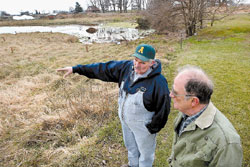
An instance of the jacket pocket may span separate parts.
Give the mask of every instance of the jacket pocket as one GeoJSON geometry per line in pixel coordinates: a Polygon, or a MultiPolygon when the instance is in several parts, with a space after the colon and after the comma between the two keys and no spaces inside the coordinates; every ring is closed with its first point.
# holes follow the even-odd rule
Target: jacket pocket
{"type": "Polygon", "coordinates": [[[212,160],[213,156],[214,153],[217,147],[216,143],[215,145],[214,143],[208,136],[204,136],[203,140],[204,142],[200,143],[202,144],[197,145],[197,153],[195,155],[196,158],[199,159],[200,159],[204,161],[209,162],[212,160]]]}
{"type": "Polygon", "coordinates": [[[216,150],[217,146],[208,136],[205,136],[199,140],[188,142],[186,144],[186,150],[184,154],[183,155],[183,159],[180,159],[179,161],[181,166],[190,166],[194,167],[207,166],[212,160],[214,154],[216,150]]]}

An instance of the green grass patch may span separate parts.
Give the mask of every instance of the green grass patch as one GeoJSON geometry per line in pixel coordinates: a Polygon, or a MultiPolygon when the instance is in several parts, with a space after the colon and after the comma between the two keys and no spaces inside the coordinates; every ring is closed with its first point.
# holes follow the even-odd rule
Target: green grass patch
{"type": "Polygon", "coordinates": [[[123,143],[122,134],[121,126],[120,121],[118,117],[115,117],[114,120],[109,123],[103,128],[100,130],[97,136],[98,136],[98,141],[96,142],[108,142],[112,143],[116,142],[121,144],[123,143]]]}
{"type": "Polygon", "coordinates": [[[250,147],[249,136],[248,132],[250,127],[249,122],[250,115],[249,111],[250,107],[249,103],[250,87],[249,82],[250,84],[250,50],[249,43],[250,29],[249,18],[242,16],[233,16],[233,20],[229,18],[224,21],[224,25],[217,23],[214,27],[203,30],[198,36],[192,37],[186,40],[184,46],[185,46],[183,52],[179,53],[178,57],[178,67],[187,64],[200,66],[202,68],[212,77],[215,83],[215,90],[212,99],[213,103],[217,106],[219,110],[223,112],[236,128],[241,137],[244,154],[244,162],[243,167],[250,163],[249,153],[250,147]],[[210,38],[211,34],[220,38],[210,38]],[[246,28],[247,23],[248,27],[246,28]]]}
{"type": "Polygon", "coordinates": [[[247,14],[243,15],[234,15],[226,18],[220,21],[215,22],[215,24],[213,27],[209,27],[199,32],[199,36],[206,37],[229,37],[230,35],[234,35],[240,33],[250,33],[250,19],[249,15],[245,15],[247,14]]]}

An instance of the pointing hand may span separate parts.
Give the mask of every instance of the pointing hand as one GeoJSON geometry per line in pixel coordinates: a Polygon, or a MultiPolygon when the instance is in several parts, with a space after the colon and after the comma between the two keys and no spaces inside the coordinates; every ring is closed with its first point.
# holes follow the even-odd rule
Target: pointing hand
{"type": "Polygon", "coordinates": [[[61,72],[66,72],[63,77],[64,78],[65,78],[69,75],[73,73],[73,71],[72,67],[66,67],[62,68],[55,70],[58,72],[63,71],[61,72]]]}

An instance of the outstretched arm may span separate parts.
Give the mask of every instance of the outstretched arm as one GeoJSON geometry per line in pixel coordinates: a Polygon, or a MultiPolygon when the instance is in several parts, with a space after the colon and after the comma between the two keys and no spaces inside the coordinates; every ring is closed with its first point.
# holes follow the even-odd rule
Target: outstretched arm
{"type": "Polygon", "coordinates": [[[120,80],[122,75],[124,75],[123,72],[127,70],[126,69],[131,67],[131,65],[132,61],[107,61],[109,62],[101,63],[103,62],[99,63],[90,64],[80,65],[81,64],[72,67],[73,73],[78,73],[79,75],[83,75],[89,78],[102,80],[103,81],[112,82],[116,82],[116,84],[120,80]]]}
{"type": "Polygon", "coordinates": [[[63,77],[65,78],[69,75],[73,73],[73,71],[72,67],[63,67],[65,68],[60,68],[55,71],[59,72],[62,71],[60,72],[65,72],[64,76],[63,77]]]}

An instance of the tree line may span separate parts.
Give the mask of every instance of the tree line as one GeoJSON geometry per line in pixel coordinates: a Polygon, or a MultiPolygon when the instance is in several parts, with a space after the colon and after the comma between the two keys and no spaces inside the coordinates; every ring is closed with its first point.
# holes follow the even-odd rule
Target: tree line
{"type": "Polygon", "coordinates": [[[147,8],[147,3],[148,5],[149,0],[90,0],[91,5],[96,7],[100,8],[103,13],[113,11],[113,12],[117,12],[117,11],[121,13],[124,12],[128,12],[128,10],[142,10],[147,8]]]}
{"type": "Polygon", "coordinates": [[[132,10],[142,12],[144,17],[143,19],[147,22],[148,26],[155,29],[159,32],[169,31],[174,32],[184,30],[187,37],[196,34],[197,30],[202,28],[207,25],[208,21],[212,27],[214,22],[227,16],[231,14],[238,6],[242,0],[90,0],[91,5],[100,9],[102,13],[109,12],[128,12],[128,10],[132,10]]]}

